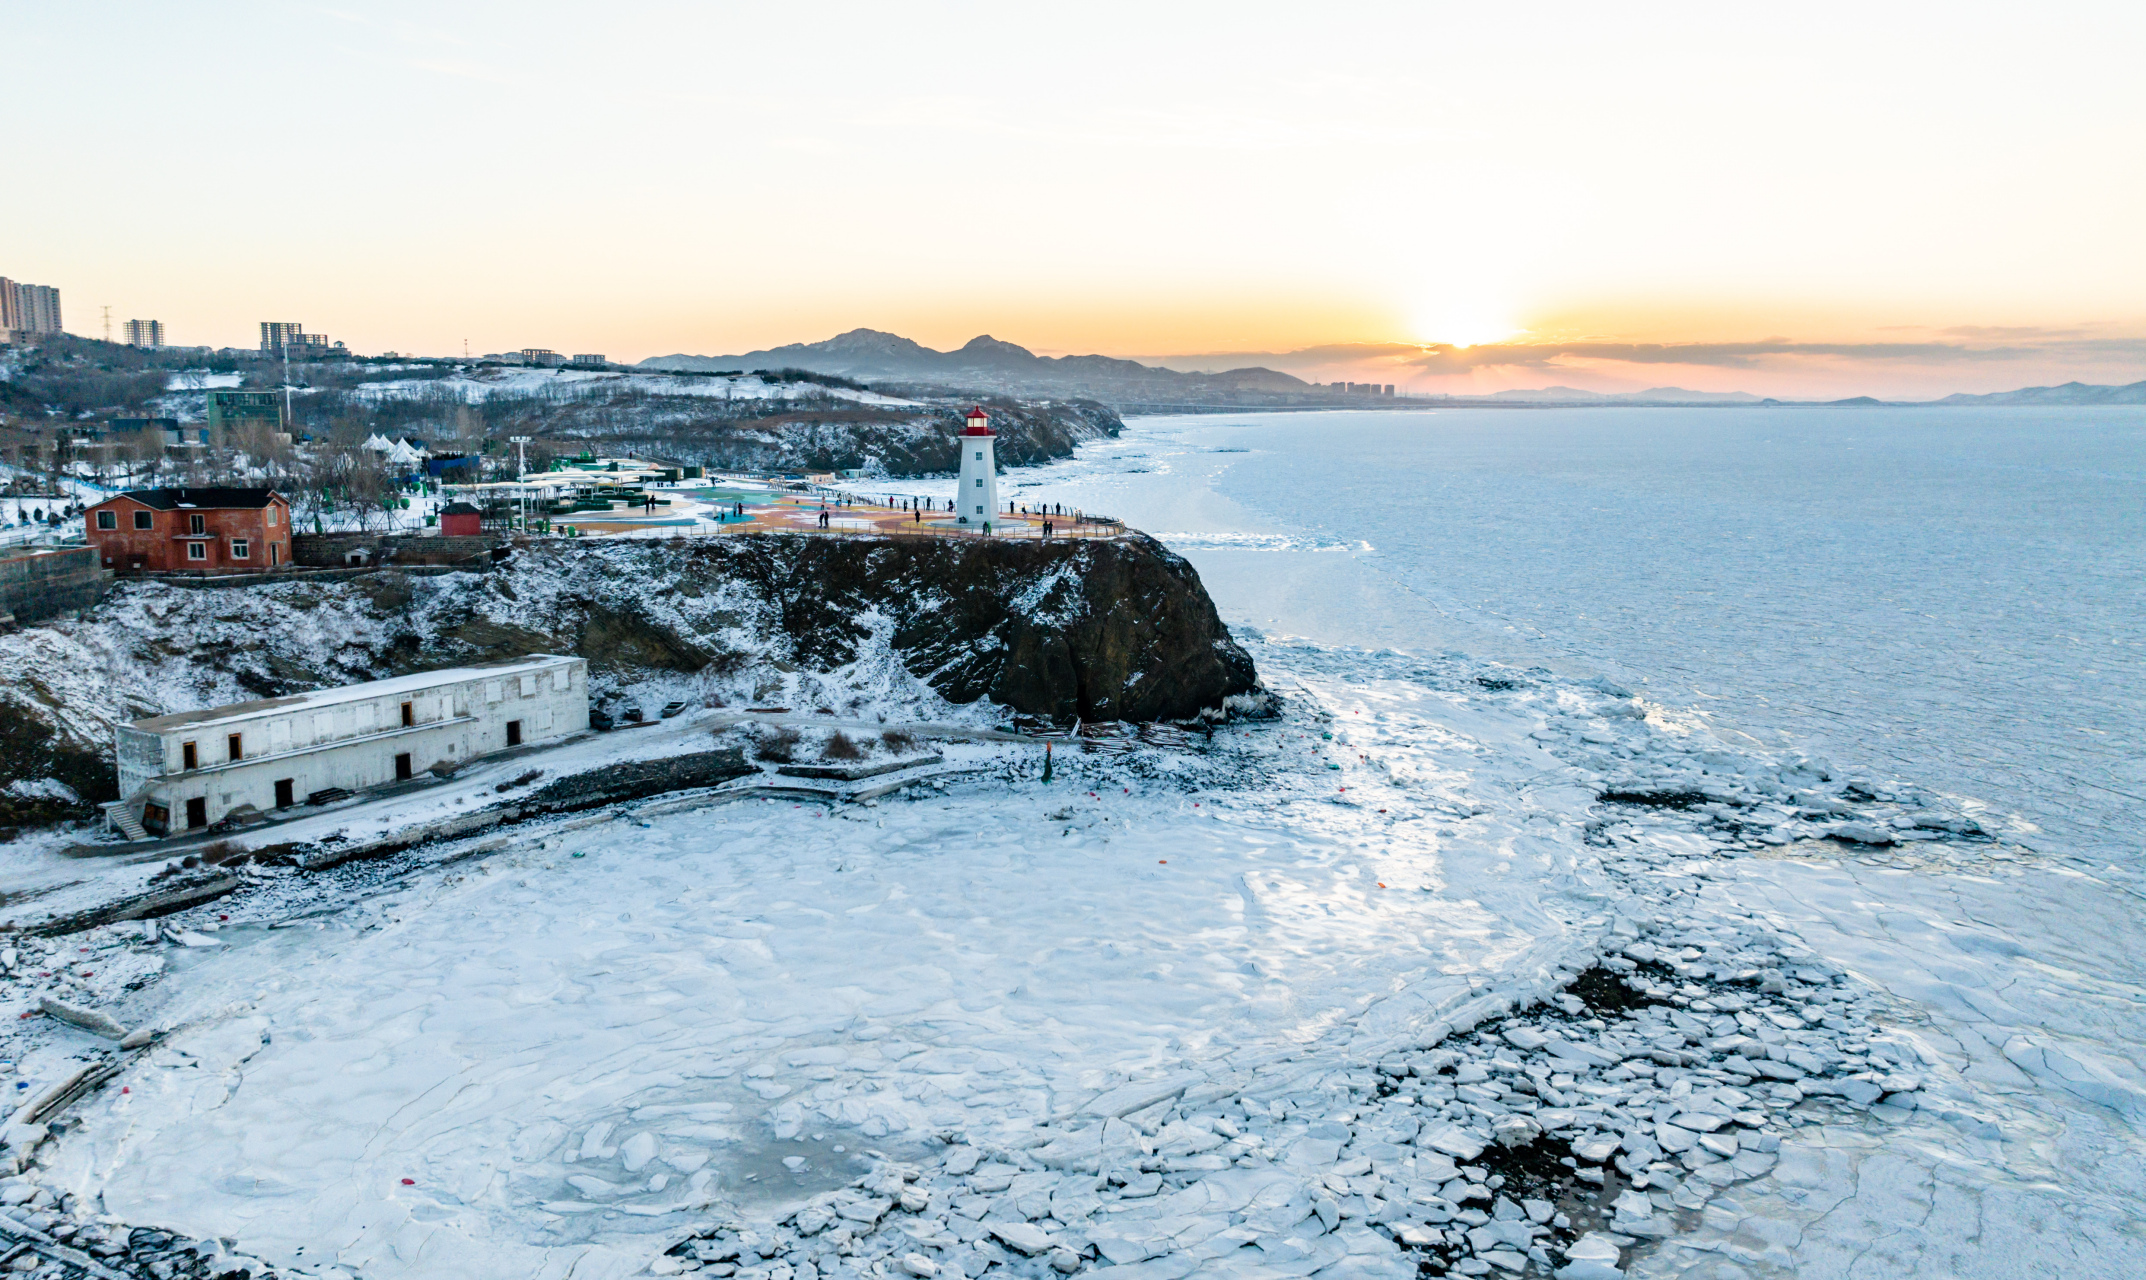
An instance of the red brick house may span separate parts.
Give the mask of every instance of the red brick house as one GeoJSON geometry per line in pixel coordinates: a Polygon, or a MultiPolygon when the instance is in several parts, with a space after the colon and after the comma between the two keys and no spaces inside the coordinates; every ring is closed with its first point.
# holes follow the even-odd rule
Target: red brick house
{"type": "Polygon", "coordinates": [[[102,566],[118,572],[265,572],[291,565],[289,501],[269,488],[164,488],[128,491],[89,508],[84,515],[88,542],[99,550],[102,566]]]}

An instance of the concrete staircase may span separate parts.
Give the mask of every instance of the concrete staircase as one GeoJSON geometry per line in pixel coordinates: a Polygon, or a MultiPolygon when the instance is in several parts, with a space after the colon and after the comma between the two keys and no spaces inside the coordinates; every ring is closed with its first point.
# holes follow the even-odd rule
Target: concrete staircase
{"type": "Polygon", "coordinates": [[[143,841],[152,838],[141,823],[133,801],[110,802],[103,806],[109,825],[123,834],[131,841],[143,841]]]}

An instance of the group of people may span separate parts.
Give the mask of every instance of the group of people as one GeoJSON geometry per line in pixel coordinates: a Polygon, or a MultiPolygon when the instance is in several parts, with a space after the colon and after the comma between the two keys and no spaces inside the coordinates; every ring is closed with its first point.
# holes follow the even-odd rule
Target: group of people
{"type": "MultiPolygon", "coordinates": [[[[1040,526],[1041,537],[1048,539],[1058,534],[1058,517],[1070,517],[1078,522],[1084,519],[1078,509],[1070,511],[1061,503],[1028,505],[1010,502],[1005,505],[1008,515],[1040,515],[1045,517],[1040,526]]],[[[910,511],[913,525],[921,525],[923,512],[941,510],[940,500],[928,497],[904,497],[889,495],[884,503],[889,509],[910,511]]],[[[838,495],[823,497],[817,517],[817,527],[824,530],[830,529],[833,510],[854,505],[857,500],[850,495],[838,495]]],[[[986,522],[979,527],[986,535],[992,531],[992,523],[986,522]]],[[[743,503],[734,504],[737,516],[743,517],[743,503]]],[[[949,498],[944,505],[945,510],[954,511],[954,503],[949,498]]]]}

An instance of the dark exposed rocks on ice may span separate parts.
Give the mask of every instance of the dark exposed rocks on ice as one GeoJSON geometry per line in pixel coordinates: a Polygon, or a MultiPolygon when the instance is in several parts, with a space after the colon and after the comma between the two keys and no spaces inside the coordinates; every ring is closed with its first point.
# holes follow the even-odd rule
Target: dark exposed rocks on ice
{"type": "MultiPolygon", "coordinates": [[[[1769,855],[1876,857],[1915,867],[2013,861],[2027,852],[1990,832],[1995,820],[1963,813],[1903,786],[1839,783],[1824,762],[1772,759],[1662,732],[1641,703],[1563,690],[1536,739],[1600,798],[1585,836],[1616,892],[1590,927],[1595,944],[1554,973],[1506,979],[1436,1012],[1386,1049],[1353,1059],[1326,1049],[1127,1083],[1075,1101],[1025,1135],[942,1132],[925,1155],[879,1160],[870,1175],[768,1222],[717,1217],[656,1260],[652,1272],[796,1280],[868,1275],[1044,1277],[1126,1266],[1129,1279],[1244,1273],[1312,1275],[1524,1274],[1611,1280],[1640,1252],[1722,1208],[1723,1190],[1772,1171],[1783,1140],[1817,1118],[1957,1105],[1926,1073],[1912,1045],[1883,1031],[1875,996],[1761,921],[1701,902],[1708,860],[1769,855]]],[[[65,939],[25,939],[0,961],[16,998],[92,1012],[124,1031],[126,983],[154,979],[164,947],[217,942],[213,910],[198,909],[149,928],[110,925],[65,939]]],[[[0,1212],[129,1276],[338,1275],[334,1269],[272,1271],[215,1243],[103,1222],[96,1209],[20,1176],[0,1182],[0,1212]]],[[[655,1152],[592,1130],[584,1140],[637,1172],[655,1152]]],[[[22,1124],[0,1164],[11,1172],[30,1166],[45,1126],[22,1124]]]]}

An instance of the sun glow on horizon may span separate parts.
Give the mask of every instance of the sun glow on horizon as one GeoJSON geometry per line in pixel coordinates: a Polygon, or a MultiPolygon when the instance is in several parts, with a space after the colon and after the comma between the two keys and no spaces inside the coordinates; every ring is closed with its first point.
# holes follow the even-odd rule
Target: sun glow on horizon
{"type": "Polygon", "coordinates": [[[1522,327],[1488,309],[1476,311],[1441,310],[1419,317],[1414,326],[1419,341],[1428,346],[1445,346],[1463,349],[1503,341],[1526,332],[1522,327]]]}

